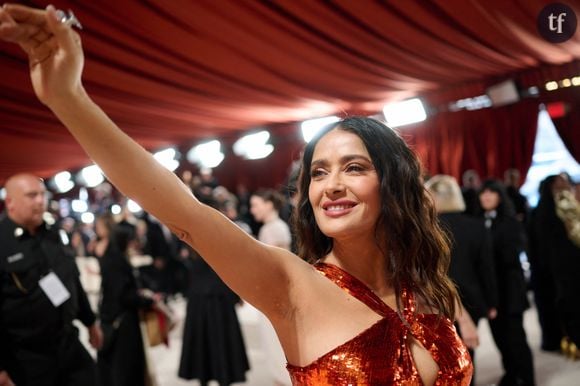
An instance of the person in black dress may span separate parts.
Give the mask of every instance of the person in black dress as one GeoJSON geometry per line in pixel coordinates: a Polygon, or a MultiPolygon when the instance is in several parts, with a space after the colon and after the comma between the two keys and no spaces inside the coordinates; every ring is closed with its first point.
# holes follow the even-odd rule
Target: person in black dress
{"type": "Polygon", "coordinates": [[[102,293],[100,305],[100,318],[105,337],[103,346],[99,352],[97,361],[100,379],[102,386],[138,386],[145,385],[146,364],[145,355],[139,320],[139,310],[153,306],[154,298],[143,295],[139,291],[133,268],[130,264],[126,252],[131,236],[127,228],[120,226],[115,226],[110,234],[108,245],[104,254],[100,259],[102,282],[102,293]]]}
{"type": "Polygon", "coordinates": [[[184,245],[183,253],[190,255],[185,261],[190,271],[190,282],[187,294],[188,302],[184,327],[182,351],[178,374],[180,378],[199,380],[202,386],[206,385],[211,380],[215,380],[222,386],[245,381],[245,374],[249,369],[245,345],[235,307],[240,299],[219,277],[203,259],[192,249],[184,245]]]}
{"type": "Polygon", "coordinates": [[[523,313],[529,306],[527,298],[527,286],[519,257],[524,248],[525,240],[525,235],[522,223],[515,218],[515,211],[502,183],[495,180],[487,180],[483,184],[479,194],[479,213],[491,235],[493,246],[493,256],[496,269],[496,276],[500,295],[496,318],[490,321],[490,326],[493,338],[501,354],[505,373],[498,385],[502,386],[523,385],[530,386],[535,384],[534,370],[532,353],[528,344],[523,324],[523,313]]]}
{"type": "MultiPolygon", "coordinates": [[[[580,248],[574,244],[568,234],[564,223],[557,215],[557,198],[562,191],[571,189],[571,184],[566,174],[548,176],[540,185],[540,197],[537,207],[532,211],[529,229],[530,242],[529,247],[529,253],[531,268],[531,280],[538,311],[538,315],[542,332],[542,349],[548,351],[557,351],[560,347],[560,342],[564,336],[569,341],[580,347],[580,310],[578,299],[580,292],[580,281],[578,275],[580,271],[580,248]]],[[[566,346],[561,347],[566,351],[566,346]]]]}

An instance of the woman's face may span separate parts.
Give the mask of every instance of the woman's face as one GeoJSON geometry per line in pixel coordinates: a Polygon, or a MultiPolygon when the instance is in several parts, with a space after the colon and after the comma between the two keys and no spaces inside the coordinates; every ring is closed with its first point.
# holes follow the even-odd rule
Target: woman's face
{"type": "Polygon", "coordinates": [[[263,222],[274,210],[272,202],[264,200],[262,197],[254,195],[250,199],[250,211],[256,221],[263,222]]]}
{"type": "Polygon", "coordinates": [[[486,211],[495,210],[499,205],[500,201],[500,197],[498,193],[491,190],[487,189],[482,191],[479,197],[480,203],[482,208],[486,211]]]}
{"type": "Polygon", "coordinates": [[[378,176],[366,147],[360,138],[355,134],[339,129],[335,129],[323,136],[316,145],[313,155],[310,171],[311,180],[309,188],[309,199],[318,227],[327,237],[336,238],[348,238],[359,234],[374,235],[375,226],[381,210],[381,202],[378,176]]]}

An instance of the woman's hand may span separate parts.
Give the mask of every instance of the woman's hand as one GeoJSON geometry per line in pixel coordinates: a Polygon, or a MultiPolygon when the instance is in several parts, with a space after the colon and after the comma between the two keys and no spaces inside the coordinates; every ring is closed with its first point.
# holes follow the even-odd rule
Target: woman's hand
{"type": "Polygon", "coordinates": [[[84,59],[79,35],[66,23],[59,21],[63,14],[56,11],[53,6],[48,6],[46,11],[15,4],[5,4],[0,10],[0,39],[18,44],[28,54],[30,69],[30,74],[34,90],[38,98],[49,107],[59,103],[66,103],[67,98],[72,97],[83,91],[81,77],[84,59]]]}
{"type": "Polygon", "coordinates": [[[470,317],[468,315],[467,318],[458,320],[459,327],[462,339],[467,347],[473,350],[479,346],[479,337],[477,327],[470,317]]]}
{"type": "Polygon", "coordinates": [[[477,326],[461,302],[457,300],[456,305],[456,320],[459,327],[460,336],[464,342],[467,347],[473,350],[479,346],[479,337],[478,333],[477,326]]]}

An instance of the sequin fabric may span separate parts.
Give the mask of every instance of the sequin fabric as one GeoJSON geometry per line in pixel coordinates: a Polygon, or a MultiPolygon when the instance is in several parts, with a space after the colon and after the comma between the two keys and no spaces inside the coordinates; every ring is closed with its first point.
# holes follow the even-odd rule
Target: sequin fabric
{"type": "Polygon", "coordinates": [[[451,321],[433,314],[417,314],[413,295],[408,289],[404,289],[402,296],[403,311],[402,316],[389,307],[362,282],[336,266],[318,262],[314,267],[322,274],[383,317],[377,322],[352,339],[328,352],[307,366],[302,367],[287,365],[293,385],[331,385],[335,386],[358,385],[382,386],[387,385],[423,385],[414,363],[408,342],[409,335],[420,341],[440,367],[435,386],[450,385],[456,386],[469,385],[473,371],[472,362],[466,347],[459,337],[451,321]]]}

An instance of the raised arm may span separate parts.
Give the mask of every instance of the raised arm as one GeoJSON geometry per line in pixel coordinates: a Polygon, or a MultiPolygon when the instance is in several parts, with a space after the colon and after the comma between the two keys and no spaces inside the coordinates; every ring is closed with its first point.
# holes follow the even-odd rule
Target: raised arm
{"type": "Polygon", "coordinates": [[[200,203],[183,183],[171,172],[162,167],[149,153],[120,130],[112,120],[90,99],[82,85],[81,76],[84,59],[80,36],[67,25],[59,21],[56,11],[50,5],[45,12],[17,5],[5,5],[0,12],[0,38],[17,43],[29,54],[31,77],[34,89],[39,99],[50,108],[76,139],[87,153],[101,168],[109,179],[119,190],[139,203],[144,209],[157,217],[182,239],[200,253],[232,289],[266,313],[271,315],[290,305],[292,272],[305,269],[305,263],[290,253],[277,248],[268,247],[254,240],[219,212],[200,203]]]}

